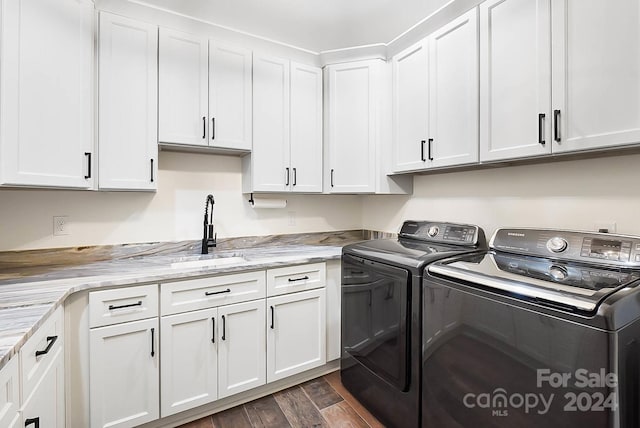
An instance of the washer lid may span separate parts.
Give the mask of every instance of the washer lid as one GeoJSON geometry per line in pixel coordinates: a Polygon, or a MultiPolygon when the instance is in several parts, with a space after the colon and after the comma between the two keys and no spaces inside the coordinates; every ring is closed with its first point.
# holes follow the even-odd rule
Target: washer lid
{"type": "Polygon", "coordinates": [[[428,267],[428,272],[433,275],[455,280],[517,298],[536,302],[573,311],[594,312],[604,298],[630,283],[640,279],[640,273],[633,271],[624,271],[613,269],[605,269],[597,266],[555,261],[544,258],[492,252],[472,260],[455,260],[439,262],[428,267]]]}

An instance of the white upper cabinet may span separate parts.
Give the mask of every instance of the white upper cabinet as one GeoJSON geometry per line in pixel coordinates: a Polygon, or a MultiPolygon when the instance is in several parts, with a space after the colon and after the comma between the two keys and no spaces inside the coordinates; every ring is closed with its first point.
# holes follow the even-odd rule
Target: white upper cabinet
{"type": "Polygon", "coordinates": [[[211,41],[209,51],[209,85],[210,145],[216,147],[241,150],[252,150],[252,54],[250,50],[227,46],[211,41]]]}
{"type": "Polygon", "coordinates": [[[249,151],[252,146],[252,92],[251,74],[252,70],[252,55],[250,50],[227,46],[203,37],[168,29],[160,28],[159,38],[159,142],[177,145],[201,146],[232,150],[249,151]]]}
{"type": "Polygon", "coordinates": [[[480,160],[485,161],[541,155],[551,153],[551,43],[550,0],[490,0],[480,4],[480,160]]]}
{"type": "Polygon", "coordinates": [[[0,8],[0,50],[2,57],[0,64],[0,185],[40,187],[87,188],[93,187],[92,158],[94,147],[93,126],[94,62],[94,13],[93,2],[81,0],[2,0],[0,8]]]}
{"type": "Polygon", "coordinates": [[[393,94],[393,154],[394,170],[399,172],[422,169],[426,167],[426,144],[429,133],[429,113],[428,46],[427,41],[422,41],[398,54],[392,58],[393,94]]]}
{"type": "Polygon", "coordinates": [[[289,163],[289,110],[290,106],[289,99],[290,90],[289,83],[289,61],[278,58],[258,55],[254,55],[253,74],[253,106],[254,112],[253,119],[254,141],[251,157],[251,176],[252,182],[251,191],[264,191],[281,192],[286,190],[290,184],[291,174],[289,163]]]}
{"type": "Polygon", "coordinates": [[[99,55],[99,189],[130,190],[155,190],[157,186],[157,141],[158,99],[157,95],[158,57],[158,31],[156,26],[103,12],[100,15],[99,55]]]}
{"type": "Polygon", "coordinates": [[[209,127],[208,114],[208,39],[173,30],[159,28],[159,60],[158,75],[159,91],[159,118],[158,129],[160,142],[196,145],[208,145],[207,132],[209,127]]]}
{"type": "Polygon", "coordinates": [[[322,69],[291,62],[290,107],[290,144],[291,190],[295,192],[322,192],[322,69]]]}
{"type": "Polygon", "coordinates": [[[633,0],[602,1],[598,0],[558,0],[552,2],[553,92],[552,103],[554,112],[553,151],[559,152],[600,148],[640,142],[640,2],[633,0]]]}
{"type": "Polygon", "coordinates": [[[429,37],[429,79],[430,83],[429,100],[429,139],[427,143],[427,163],[432,167],[440,167],[478,162],[478,87],[479,83],[477,10],[475,8],[441,28],[429,37]]]}
{"type": "Polygon", "coordinates": [[[294,192],[307,193],[322,192],[322,74],[320,68],[294,63],[282,58],[254,54],[253,69],[253,145],[252,154],[243,158],[243,192],[294,192]]]}
{"type": "Polygon", "coordinates": [[[376,59],[343,64],[331,65],[326,68],[328,75],[328,133],[327,137],[329,157],[329,192],[334,193],[375,193],[375,185],[376,159],[375,154],[377,133],[376,122],[380,68],[383,62],[376,59]]]}

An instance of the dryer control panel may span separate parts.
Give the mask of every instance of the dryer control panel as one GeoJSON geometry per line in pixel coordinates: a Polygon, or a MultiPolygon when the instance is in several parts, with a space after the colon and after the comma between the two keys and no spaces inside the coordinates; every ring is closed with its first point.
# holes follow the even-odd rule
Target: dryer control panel
{"type": "Polygon", "coordinates": [[[640,237],[603,233],[540,229],[498,229],[492,238],[490,244],[492,249],[514,253],[572,261],[581,261],[591,263],[613,265],[623,267],[640,267],[640,237]]]}
{"type": "Polygon", "coordinates": [[[400,231],[399,237],[431,242],[470,246],[484,245],[485,238],[481,228],[475,225],[459,224],[443,222],[419,221],[405,221],[400,231]]]}

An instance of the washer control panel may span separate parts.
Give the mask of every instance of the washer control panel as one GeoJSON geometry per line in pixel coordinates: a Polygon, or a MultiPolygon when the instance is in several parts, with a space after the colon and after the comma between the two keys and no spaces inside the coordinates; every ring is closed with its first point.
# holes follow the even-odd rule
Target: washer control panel
{"type": "Polygon", "coordinates": [[[497,250],[564,260],[582,261],[592,263],[599,263],[627,267],[640,267],[640,237],[604,233],[535,229],[498,229],[491,240],[490,247],[497,250]]]}
{"type": "Polygon", "coordinates": [[[416,240],[471,246],[475,246],[479,244],[484,244],[484,234],[478,226],[470,225],[439,222],[421,221],[405,221],[400,231],[399,236],[403,238],[418,239],[416,240]]]}

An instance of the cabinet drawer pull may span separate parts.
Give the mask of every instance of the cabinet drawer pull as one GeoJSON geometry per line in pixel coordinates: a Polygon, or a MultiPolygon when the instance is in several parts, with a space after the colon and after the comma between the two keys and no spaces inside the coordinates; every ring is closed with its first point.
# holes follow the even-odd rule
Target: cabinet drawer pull
{"type": "Polygon", "coordinates": [[[292,168],[293,172],[293,186],[296,186],[297,182],[297,168],[292,168]]]}
{"type": "Polygon", "coordinates": [[[210,139],[214,140],[215,138],[215,117],[212,117],[212,138],[210,139]]]}
{"type": "Polygon", "coordinates": [[[212,333],[211,342],[214,343],[215,343],[215,317],[213,317],[211,318],[212,322],[212,333]]]}
{"type": "Polygon", "coordinates": [[[92,156],[91,152],[86,152],[84,153],[87,158],[87,174],[83,177],[86,179],[87,179],[91,178],[92,174],[92,156]]]}
{"type": "Polygon", "coordinates": [[[538,138],[538,143],[542,145],[543,145],[547,144],[544,138],[544,125],[545,115],[544,113],[540,113],[538,117],[538,129],[539,133],[538,138]]]}
{"type": "Polygon", "coordinates": [[[271,316],[271,323],[270,328],[273,329],[274,329],[274,306],[270,306],[271,316]]]}
{"type": "Polygon", "coordinates": [[[334,187],[334,169],[331,169],[330,174],[330,186],[333,187],[334,187]]]}
{"type": "Polygon", "coordinates": [[[432,161],[435,159],[432,156],[432,148],[433,138],[429,138],[428,141],[428,159],[432,161]]]}
{"type": "Polygon", "coordinates": [[[222,319],[223,327],[222,336],[221,338],[223,341],[226,340],[226,320],[225,315],[222,315],[222,319]]]}
{"type": "Polygon", "coordinates": [[[311,279],[309,277],[305,275],[304,277],[296,278],[288,278],[288,282],[294,282],[307,280],[311,279]]]}
{"type": "Polygon", "coordinates": [[[25,419],[25,420],[24,424],[25,428],[33,424],[34,426],[34,428],[39,428],[40,426],[39,421],[39,417],[35,417],[37,418],[33,418],[25,419]]]}
{"type": "Polygon", "coordinates": [[[290,170],[287,166],[287,168],[285,168],[286,172],[286,181],[285,185],[288,186],[289,186],[290,180],[290,170]]]}
{"type": "Polygon", "coordinates": [[[206,139],[206,117],[202,117],[203,123],[203,134],[202,139],[206,139]]]}
{"type": "Polygon", "coordinates": [[[150,159],[150,166],[151,164],[150,173],[150,180],[153,184],[154,180],[154,159],[150,159]]]}
{"type": "Polygon", "coordinates": [[[137,303],[128,304],[115,306],[116,305],[109,305],[108,309],[110,310],[114,310],[132,307],[141,306],[142,306],[142,301],[138,301],[137,303]]]}
{"type": "Polygon", "coordinates": [[[151,357],[154,357],[155,355],[155,328],[151,328],[151,357]]]}
{"type": "Polygon", "coordinates": [[[559,110],[554,110],[554,139],[557,143],[561,141],[560,128],[560,115],[561,111],[559,110]]]}
{"type": "Polygon", "coordinates": [[[59,337],[57,335],[55,336],[47,336],[46,340],[47,340],[48,343],[45,349],[41,351],[36,351],[35,353],[35,357],[36,357],[47,354],[51,349],[59,337]]]}
{"type": "Polygon", "coordinates": [[[423,162],[426,161],[425,154],[425,148],[426,140],[421,140],[421,159],[423,162]]]}
{"type": "Polygon", "coordinates": [[[205,292],[205,296],[217,295],[220,294],[229,293],[232,291],[229,288],[227,289],[222,291],[210,292],[205,292]]]}

